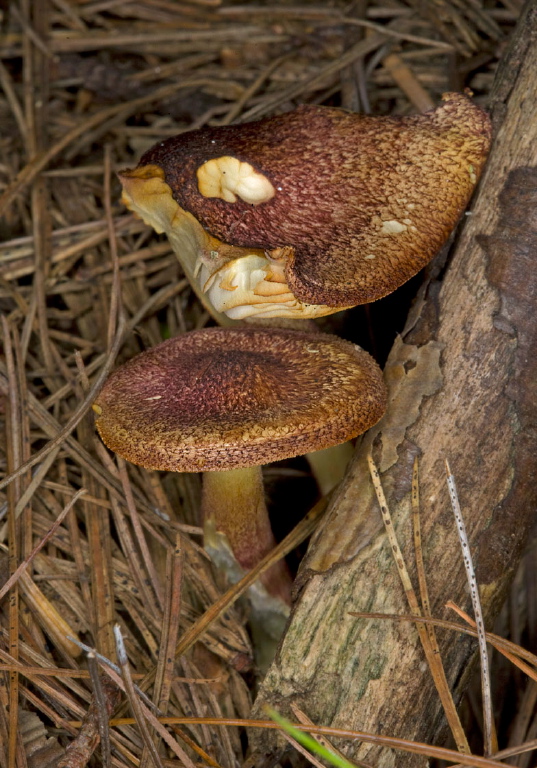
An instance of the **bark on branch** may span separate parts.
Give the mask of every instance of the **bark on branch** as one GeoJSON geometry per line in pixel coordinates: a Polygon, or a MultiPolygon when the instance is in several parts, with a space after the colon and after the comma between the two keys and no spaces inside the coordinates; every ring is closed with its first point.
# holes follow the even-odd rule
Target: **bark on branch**
{"type": "MultiPolygon", "coordinates": [[[[492,153],[477,195],[455,243],[449,267],[441,283],[430,283],[416,304],[402,337],[396,342],[385,370],[392,397],[388,415],[358,449],[353,465],[307,555],[299,575],[297,603],[281,649],[261,688],[256,707],[267,703],[288,715],[291,702],[298,705],[314,722],[432,742],[440,737],[443,720],[437,694],[425,664],[414,626],[351,618],[349,611],[408,612],[385,536],[367,472],[366,453],[373,450],[407,562],[413,563],[410,516],[411,467],[414,456],[420,454],[424,550],[433,616],[452,619],[443,606],[449,598],[471,611],[464,570],[446,488],[444,458],[448,457],[457,485],[477,570],[485,618],[489,628],[501,605],[535,515],[537,496],[537,322],[537,1],[528,2],[498,75],[490,106],[496,130],[492,153]]],[[[450,683],[459,695],[476,645],[472,639],[439,632],[440,649],[450,683]]],[[[419,765],[417,758],[349,742],[337,745],[351,757],[379,766],[419,765]]],[[[273,756],[283,747],[272,733],[252,734],[256,748],[273,756]]]]}

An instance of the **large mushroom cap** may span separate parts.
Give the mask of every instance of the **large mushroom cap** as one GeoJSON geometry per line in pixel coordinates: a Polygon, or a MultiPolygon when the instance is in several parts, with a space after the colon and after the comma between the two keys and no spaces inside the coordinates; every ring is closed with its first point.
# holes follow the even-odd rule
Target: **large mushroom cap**
{"type": "Polygon", "coordinates": [[[380,419],[386,407],[386,393],[381,371],[371,357],[357,346],[329,335],[279,330],[210,328],[189,333],[164,342],[132,359],[113,373],[104,386],[94,406],[98,431],[107,446],[129,461],[147,468],[176,471],[224,470],[257,465],[302,454],[343,442],[365,431],[380,419]]]}
{"type": "MultiPolygon", "coordinates": [[[[261,250],[252,257],[224,271],[218,244],[212,246],[211,260],[201,255],[204,291],[214,290],[214,303],[232,307],[230,317],[246,316],[235,308],[245,282],[255,304],[270,291],[289,295],[301,303],[301,316],[307,316],[305,305],[340,308],[373,301],[393,291],[423,267],[442,246],[470,198],[489,149],[491,132],[489,117],[464,94],[449,93],[439,107],[425,114],[399,117],[365,116],[327,107],[303,106],[292,112],[251,123],[188,132],[159,143],[142,157],[139,168],[124,175],[127,203],[135,197],[133,209],[145,208],[147,221],[158,219],[153,191],[145,196],[136,182],[141,175],[160,176],[179,209],[194,217],[209,235],[225,245],[261,250]],[[220,281],[221,290],[215,291],[215,281],[220,281]],[[263,266],[263,251],[267,251],[267,260],[263,266]]],[[[271,301],[283,303],[278,295],[271,301]]]]}

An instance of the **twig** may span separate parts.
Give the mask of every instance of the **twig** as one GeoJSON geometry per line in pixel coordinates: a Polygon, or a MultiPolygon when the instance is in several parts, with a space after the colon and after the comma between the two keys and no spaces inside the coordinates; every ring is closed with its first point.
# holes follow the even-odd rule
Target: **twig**
{"type": "Polygon", "coordinates": [[[186,87],[184,83],[175,83],[177,84],[164,86],[148,95],[129,102],[128,106],[120,104],[101,110],[79,123],[48,149],[40,153],[25,166],[0,198],[0,217],[19,193],[58,155],[77,139],[92,128],[100,125],[110,118],[124,114],[125,118],[141,107],[153,101],[157,101],[168,97],[182,87],[186,87]]]}
{"type": "Polygon", "coordinates": [[[104,158],[104,192],[105,216],[108,232],[108,236],[113,273],[113,280],[110,298],[109,318],[107,344],[109,350],[112,347],[116,330],[118,323],[118,315],[122,311],[121,296],[121,282],[117,246],[116,234],[112,210],[111,195],[111,178],[112,170],[111,148],[109,144],[106,144],[104,158]]]}
{"type": "MultiPolygon", "coordinates": [[[[93,654],[96,659],[104,665],[108,667],[112,670],[119,676],[121,675],[121,668],[113,662],[107,657],[100,653],[90,646],[86,645],[76,638],[72,636],[67,636],[67,639],[75,644],[87,654],[93,654]]],[[[153,707],[154,706],[151,700],[139,687],[135,685],[135,689],[137,692],[144,700],[148,706],[153,707]]]]}
{"type": "Polygon", "coordinates": [[[477,581],[473,565],[472,558],[464,521],[461,511],[454,478],[446,458],[445,462],[447,477],[447,481],[450,498],[460,542],[475,615],[478,636],[481,667],[481,679],[483,702],[483,710],[485,753],[488,757],[498,751],[498,744],[493,719],[492,699],[490,685],[489,666],[484,621],[481,606],[477,581]]]}
{"type": "MultiPolygon", "coordinates": [[[[452,51],[454,46],[448,43],[430,38],[399,32],[386,26],[360,18],[346,16],[336,13],[332,9],[320,8],[310,11],[306,9],[299,14],[292,8],[287,9],[282,5],[278,9],[278,15],[299,16],[303,18],[325,18],[326,22],[330,22],[362,27],[366,28],[388,37],[424,45],[437,47],[439,50],[452,51]]],[[[221,15],[234,15],[245,12],[249,14],[261,15],[274,13],[273,8],[258,6],[230,6],[218,10],[221,15]]]]}
{"type": "Polygon", "coordinates": [[[434,108],[435,103],[429,94],[421,84],[411,69],[398,54],[392,53],[383,58],[383,65],[390,73],[394,80],[415,107],[421,112],[425,112],[434,108]]]}
{"type": "MultiPolygon", "coordinates": [[[[165,718],[158,719],[143,702],[136,699],[136,704],[139,708],[139,713],[157,732],[162,738],[168,746],[183,763],[186,768],[196,768],[196,766],[179,744],[164,727],[165,718]]],[[[110,666],[105,666],[104,670],[111,679],[122,691],[126,693],[126,686],[122,676],[113,670],[110,666]]],[[[128,664],[128,659],[122,654],[122,659],[128,664]]]]}
{"type": "Polygon", "coordinates": [[[58,456],[60,448],[59,446],[49,453],[44,459],[33,474],[32,479],[18,500],[15,509],[15,515],[17,519],[24,508],[28,505],[35,493],[42,483],[58,456]]]}
{"type": "MultiPolygon", "coordinates": [[[[175,657],[179,656],[187,652],[203,635],[211,625],[225,611],[238,600],[257,579],[276,562],[294,549],[314,531],[327,506],[328,497],[323,497],[286,537],[238,582],[230,587],[217,601],[206,610],[184,634],[179,641],[175,649],[175,657]]],[[[156,671],[154,668],[144,679],[140,685],[142,690],[146,690],[155,678],[156,671]]]]}
{"type": "Polygon", "coordinates": [[[167,586],[162,634],[158,664],[156,669],[155,690],[155,703],[161,711],[165,713],[168,707],[174,664],[174,653],[177,642],[181,612],[181,596],[183,581],[183,567],[184,553],[181,547],[181,535],[177,534],[174,548],[168,552],[167,567],[167,586]]]}
{"type": "MultiPolygon", "coordinates": [[[[20,409],[20,394],[17,380],[11,335],[11,331],[6,318],[2,315],[2,321],[7,372],[10,385],[7,395],[5,407],[6,422],[6,449],[8,471],[13,471],[21,462],[20,409]]],[[[19,672],[15,669],[9,673],[9,687],[8,691],[9,709],[7,756],[8,768],[14,768],[18,762],[19,712],[19,672]]],[[[12,578],[16,572],[19,553],[17,520],[15,514],[16,499],[20,494],[20,482],[18,481],[8,490],[8,516],[7,527],[9,572],[12,578]]],[[[9,621],[9,650],[14,660],[19,662],[19,592],[16,578],[14,582],[15,587],[10,595],[8,615],[9,621]]]]}
{"type": "Polygon", "coordinates": [[[324,763],[313,754],[304,747],[295,739],[289,734],[282,730],[281,734],[286,741],[298,752],[307,759],[308,763],[318,768],[325,768],[324,763]]]}
{"type": "Polygon", "coordinates": [[[3,90],[17,124],[19,130],[21,135],[24,139],[25,143],[27,142],[27,127],[26,122],[22,108],[18,100],[14,86],[10,74],[4,65],[0,60],[0,85],[3,90]]]}
{"type": "MultiPolygon", "coordinates": [[[[355,730],[348,730],[335,727],[295,724],[295,728],[313,734],[319,734],[334,738],[346,738],[400,750],[414,754],[445,760],[451,763],[458,763],[461,756],[457,751],[418,742],[355,730]]],[[[173,724],[188,725],[205,724],[224,727],[252,727],[279,730],[280,726],[272,721],[229,718],[165,717],[158,721],[163,724],[173,724]]],[[[493,759],[471,754],[465,756],[465,765],[477,768],[505,768],[505,764],[493,759]]],[[[132,724],[132,718],[111,719],[110,726],[119,726],[132,724]]]]}
{"type": "Polygon", "coordinates": [[[106,700],[100,678],[95,653],[91,650],[87,655],[88,668],[91,679],[97,712],[102,761],[105,768],[110,768],[111,764],[111,751],[106,700]]]}
{"type": "MultiPolygon", "coordinates": [[[[174,651],[177,641],[181,611],[181,591],[183,576],[183,553],[180,542],[182,537],[177,533],[175,546],[173,550],[168,550],[166,566],[166,581],[167,587],[160,645],[153,696],[154,703],[160,713],[167,714],[174,666],[174,651]]],[[[143,766],[149,752],[144,748],[141,761],[143,766]]]]}
{"type": "Polygon", "coordinates": [[[0,489],[6,486],[33,466],[43,460],[49,452],[61,445],[82,420],[91,407],[110,372],[115,362],[115,359],[124,340],[125,322],[120,318],[115,339],[102,369],[93,386],[89,391],[84,401],[55,438],[50,441],[39,451],[17,469],[6,476],[0,483],[0,489]]]}
{"type": "Polygon", "coordinates": [[[164,603],[164,597],[162,587],[157,572],[153,558],[152,558],[143,532],[142,527],[134,499],[125,460],[118,456],[116,458],[119,476],[124,492],[135,537],[142,555],[143,561],[157,600],[157,605],[161,611],[164,603]]]}
{"type": "Polygon", "coordinates": [[[81,489],[75,493],[71,500],[62,511],[45,536],[38,543],[27,558],[21,563],[7,581],[0,589],[0,601],[14,585],[22,574],[29,566],[33,559],[56,532],[66,516],[78,499],[86,493],[86,489],[81,489]]]}
{"type": "MultiPolygon", "coordinates": [[[[471,751],[455,707],[449,688],[441,660],[431,643],[429,633],[424,624],[417,621],[416,626],[431,672],[436,687],[457,746],[460,752],[469,754],[471,751]]],[[[391,549],[411,612],[421,616],[421,611],[399,546],[377,468],[371,456],[368,456],[368,462],[371,475],[391,549]]]]}
{"type": "Polygon", "coordinates": [[[287,53],[273,60],[259,75],[251,85],[247,88],[239,99],[232,106],[224,118],[220,121],[219,125],[228,125],[238,117],[243,108],[261,87],[264,83],[283,62],[290,58],[290,54],[287,53]]]}
{"type": "MultiPolygon", "coordinates": [[[[291,703],[291,710],[300,724],[305,725],[313,726],[314,724],[296,704],[291,703]]],[[[349,760],[327,739],[323,735],[312,736],[322,745],[339,756],[343,760],[349,760]]],[[[362,761],[352,760],[351,763],[362,768],[372,768],[370,765],[362,761]]]]}
{"type": "Polygon", "coordinates": [[[259,117],[270,112],[282,103],[294,99],[306,90],[315,88],[325,83],[328,77],[335,74],[359,58],[370,53],[379,47],[386,38],[382,35],[374,35],[358,42],[336,60],[323,67],[314,75],[282,91],[275,96],[254,107],[240,117],[244,121],[259,117]]]}
{"type": "Polygon", "coordinates": [[[49,59],[53,58],[53,54],[49,49],[45,42],[33,27],[26,17],[22,14],[17,5],[15,5],[10,10],[13,16],[22,27],[28,39],[32,41],[33,45],[37,48],[49,59]]]}
{"type": "Polygon", "coordinates": [[[128,659],[121,632],[118,624],[114,625],[114,634],[116,642],[116,651],[119,664],[124,685],[125,692],[139,729],[144,743],[144,747],[147,751],[155,767],[156,768],[163,768],[162,762],[159,756],[147,725],[143,710],[132,680],[128,659]]]}
{"type": "Polygon", "coordinates": [[[107,677],[99,681],[103,697],[99,704],[95,696],[81,725],[80,731],[66,749],[64,757],[58,762],[58,768],[85,768],[102,737],[101,722],[103,715],[110,716],[119,698],[119,692],[117,686],[113,685],[107,677]]]}

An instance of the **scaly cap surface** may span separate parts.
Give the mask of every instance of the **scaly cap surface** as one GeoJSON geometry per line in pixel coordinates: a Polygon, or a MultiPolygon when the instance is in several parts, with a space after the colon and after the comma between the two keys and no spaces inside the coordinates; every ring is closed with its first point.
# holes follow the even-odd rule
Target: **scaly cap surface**
{"type": "Polygon", "coordinates": [[[160,168],[179,208],[192,214],[205,230],[224,244],[269,252],[269,259],[285,273],[286,286],[299,302],[338,308],[373,301],[395,290],[424,266],[441,247],[467,204],[484,163],[491,143],[490,118],[463,93],[444,94],[444,104],[426,114],[398,117],[372,117],[327,107],[303,106],[294,111],[251,123],[188,132],[159,143],[142,157],[137,173],[147,166],[160,168]]]}
{"type": "Polygon", "coordinates": [[[147,468],[177,471],[223,470],[257,465],[298,455],[343,442],[365,431],[380,419],[386,407],[386,393],[381,371],[371,357],[357,346],[329,335],[279,330],[210,328],[192,332],[164,342],[132,359],[113,373],[105,384],[95,404],[97,429],[106,445],[126,459],[147,468]]]}

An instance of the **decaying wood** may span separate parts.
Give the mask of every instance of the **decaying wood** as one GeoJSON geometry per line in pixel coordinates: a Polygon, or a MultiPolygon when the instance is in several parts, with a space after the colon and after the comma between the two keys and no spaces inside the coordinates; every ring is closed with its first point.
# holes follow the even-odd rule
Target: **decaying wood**
{"type": "MultiPolygon", "coordinates": [[[[391,395],[389,413],[358,449],[353,465],[303,563],[299,577],[297,603],[282,646],[257,698],[257,712],[266,702],[287,715],[294,704],[316,723],[434,742],[445,734],[438,698],[430,677],[424,671],[424,656],[414,626],[350,617],[349,611],[403,613],[408,611],[374,499],[365,457],[372,448],[406,559],[411,562],[411,472],[414,455],[420,455],[424,553],[433,616],[449,617],[444,605],[449,598],[469,610],[470,600],[445,481],[444,458],[448,458],[456,481],[476,566],[487,627],[498,612],[522,551],[536,508],[537,435],[534,426],[537,403],[537,325],[537,275],[533,263],[537,250],[537,2],[528,3],[501,67],[490,103],[496,130],[492,153],[478,194],[459,234],[445,279],[429,284],[391,353],[386,369],[391,395]]],[[[439,636],[442,657],[456,696],[462,691],[476,641],[446,633],[439,636]]],[[[377,766],[418,765],[415,757],[398,755],[357,743],[336,744],[348,755],[377,766]]],[[[260,752],[275,754],[285,746],[272,733],[252,734],[260,752]]]]}

